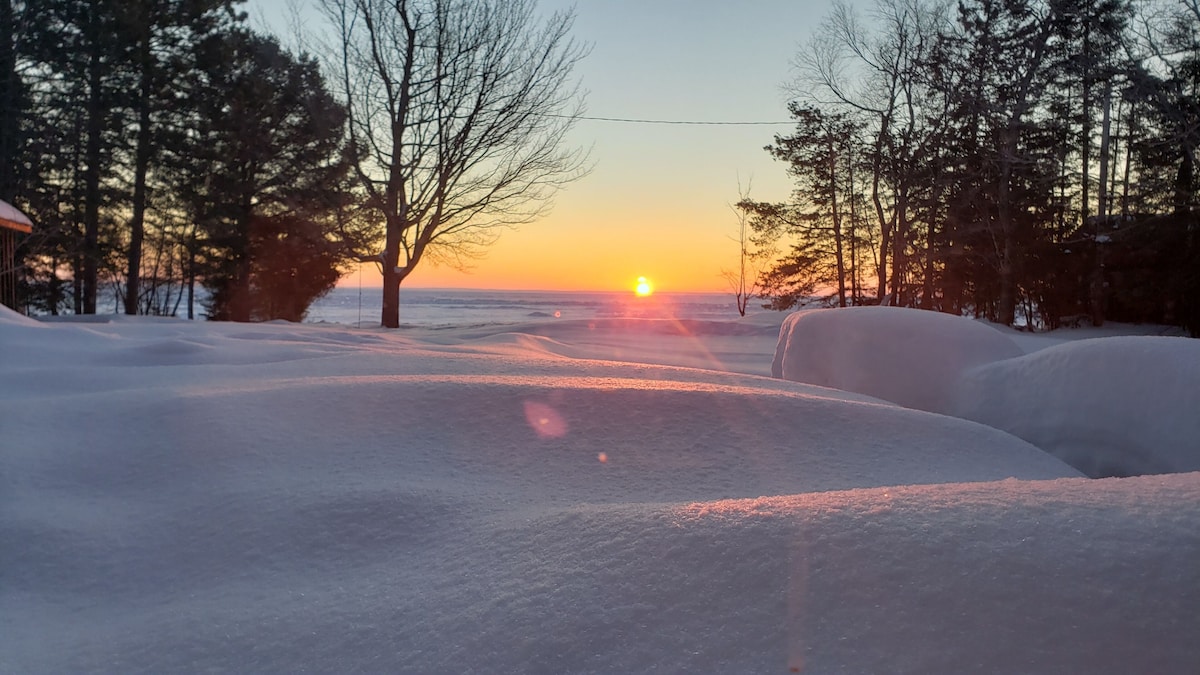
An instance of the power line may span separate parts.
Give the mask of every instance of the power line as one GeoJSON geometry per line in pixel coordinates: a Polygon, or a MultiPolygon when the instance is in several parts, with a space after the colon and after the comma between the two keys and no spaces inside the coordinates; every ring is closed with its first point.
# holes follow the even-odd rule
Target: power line
{"type": "Polygon", "coordinates": [[[582,120],[624,123],[669,125],[714,126],[753,126],[776,125],[793,125],[795,121],[712,121],[678,120],[647,119],[614,117],[551,115],[549,116],[565,118],[570,117],[582,120]]]}
{"type": "Polygon", "coordinates": [[[681,120],[665,120],[607,117],[581,116],[577,119],[596,121],[645,124],[676,125],[691,125],[700,126],[704,125],[719,126],[743,126],[766,125],[791,125],[795,122],[763,121],[703,121],[681,120]]]}

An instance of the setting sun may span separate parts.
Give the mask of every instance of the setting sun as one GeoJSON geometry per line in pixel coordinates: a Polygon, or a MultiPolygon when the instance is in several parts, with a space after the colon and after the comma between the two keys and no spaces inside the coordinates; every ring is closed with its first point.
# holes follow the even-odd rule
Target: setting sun
{"type": "Polygon", "coordinates": [[[638,278],[635,288],[636,295],[640,297],[645,297],[651,295],[653,292],[653,288],[651,282],[644,276],[638,278]]]}

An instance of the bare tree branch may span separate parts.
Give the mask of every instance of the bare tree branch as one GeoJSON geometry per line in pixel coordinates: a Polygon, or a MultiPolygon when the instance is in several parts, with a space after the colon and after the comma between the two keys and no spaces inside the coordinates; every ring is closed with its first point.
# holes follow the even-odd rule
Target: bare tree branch
{"type": "Polygon", "coordinates": [[[583,110],[572,72],[587,50],[570,38],[573,13],[556,13],[542,20],[533,0],[319,0],[340,34],[337,58],[346,105],[351,109],[350,136],[358,162],[357,171],[372,208],[379,214],[385,242],[383,325],[398,326],[398,286],[425,257],[459,266],[479,255],[505,229],[543,216],[558,189],[587,173],[585,153],[567,148],[567,135],[583,110]]]}

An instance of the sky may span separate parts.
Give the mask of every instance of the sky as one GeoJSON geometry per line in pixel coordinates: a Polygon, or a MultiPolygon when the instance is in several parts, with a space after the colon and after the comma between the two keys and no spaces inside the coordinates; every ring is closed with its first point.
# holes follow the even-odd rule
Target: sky
{"type": "MultiPolygon", "coordinates": [[[[592,48],[577,70],[590,116],[681,121],[784,122],[776,125],[722,126],[643,124],[582,120],[568,139],[574,147],[590,148],[593,171],[558,195],[549,216],[506,233],[468,273],[426,262],[404,283],[413,287],[476,288],[515,290],[630,290],[644,276],[660,291],[728,291],[722,272],[737,265],[737,219],[730,206],[739,199],[739,184],[759,200],[784,200],[791,191],[784,165],[774,162],[763,149],[776,134],[790,131],[786,105],[794,55],[833,6],[831,1],[751,0],[746,2],[696,0],[541,0],[538,6],[547,12],[576,7],[575,37],[592,48]]],[[[290,0],[248,0],[245,6],[253,24],[287,33],[290,0]]],[[[363,286],[380,285],[379,274],[369,267],[361,276],[363,286]]],[[[302,9],[306,28],[317,27],[318,13],[302,9]]],[[[358,286],[361,277],[352,273],[341,285],[358,286]]]]}

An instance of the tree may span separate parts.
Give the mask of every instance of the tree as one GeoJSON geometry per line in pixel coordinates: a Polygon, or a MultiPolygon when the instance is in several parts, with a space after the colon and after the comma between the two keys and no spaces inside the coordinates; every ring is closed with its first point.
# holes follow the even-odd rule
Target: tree
{"type": "Polygon", "coordinates": [[[7,57],[14,53],[22,70],[16,101],[29,106],[16,110],[19,138],[8,133],[14,112],[0,107],[1,150],[20,144],[24,202],[39,224],[38,233],[23,244],[28,302],[45,311],[58,312],[64,295],[62,277],[73,271],[75,313],[95,313],[98,284],[109,284],[126,312],[173,313],[181,303],[186,282],[190,318],[194,283],[201,279],[214,293],[216,315],[241,319],[300,316],[312,299],[331,286],[349,259],[363,252],[358,222],[348,206],[349,165],[345,144],[345,112],[327,90],[316,60],[288,55],[275,42],[234,28],[245,17],[232,10],[238,0],[26,0],[15,5],[8,0],[0,10],[14,9],[14,18],[0,29],[13,28],[13,53],[0,48],[0,67],[11,70],[7,57]]]}
{"type": "Polygon", "coordinates": [[[743,199],[737,206],[740,210],[750,215],[750,225],[755,233],[755,239],[773,247],[786,239],[788,243],[787,251],[759,274],[756,282],[760,296],[768,301],[765,307],[775,310],[784,310],[814,302],[829,303],[835,295],[828,293],[833,272],[824,242],[803,226],[803,219],[796,204],[755,202],[743,199]]]}
{"type": "Polygon", "coordinates": [[[1032,0],[966,0],[959,4],[959,32],[946,38],[957,47],[960,90],[953,96],[957,143],[955,150],[958,178],[951,195],[953,217],[964,226],[960,233],[967,253],[975,258],[976,311],[1008,326],[1014,323],[1023,271],[1029,249],[1048,234],[1054,218],[1046,218],[1057,174],[1050,170],[1060,136],[1049,119],[1036,115],[1048,87],[1063,71],[1054,67],[1054,41],[1061,8],[1056,4],[1042,5],[1032,0]]]}
{"type": "Polygon", "coordinates": [[[13,202],[18,183],[17,167],[22,158],[25,141],[22,126],[23,119],[27,113],[28,102],[26,88],[20,74],[21,61],[18,43],[22,36],[16,18],[25,16],[19,6],[15,12],[12,0],[0,0],[0,199],[13,202]]]}
{"type": "Polygon", "coordinates": [[[909,276],[913,269],[913,253],[919,234],[912,221],[922,195],[933,187],[923,169],[929,159],[926,141],[937,136],[929,127],[941,124],[940,100],[929,95],[922,68],[946,19],[944,4],[922,0],[878,0],[874,14],[881,24],[875,32],[864,26],[852,8],[840,0],[798,60],[802,77],[795,87],[803,99],[826,111],[850,115],[867,139],[865,155],[868,159],[863,172],[869,182],[869,201],[878,238],[875,252],[876,300],[893,304],[911,304],[909,276]]]}
{"type": "Polygon", "coordinates": [[[569,37],[573,13],[558,13],[539,21],[533,0],[319,0],[338,33],[335,58],[349,118],[350,145],[367,205],[382,225],[383,326],[399,327],[399,286],[426,257],[460,265],[494,240],[499,229],[529,221],[543,214],[554,191],[584,174],[584,157],[577,151],[564,149],[567,134],[580,112],[578,92],[571,82],[572,72],[585,51],[569,37]]]}
{"type": "Polygon", "coordinates": [[[750,203],[750,187],[743,190],[739,186],[740,202],[731,207],[737,219],[738,233],[734,240],[739,246],[738,263],[736,270],[723,270],[722,275],[728,282],[734,295],[737,309],[740,316],[744,316],[750,301],[763,291],[760,282],[765,260],[773,255],[773,247],[760,239],[755,238],[753,229],[750,223],[751,209],[745,207],[750,203]]]}
{"type": "Polygon", "coordinates": [[[815,107],[794,103],[789,106],[792,117],[797,121],[796,130],[789,136],[777,135],[774,143],[765,149],[778,160],[786,163],[796,183],[791,204],[766,204],[743,199],[738,206],[754,215],[753,226],[761,239],[774,240],[785,234],[793,243],[791,251],[761,278],[775,305],[791,306],[806,300],[799,292],[811,293],[818,288],[832,288],[831,296],[839,307],[855,303],[852,262],[856,257],[850,253],[856,246],[851,217],[846,206],[854,201],[852,174],[858,153],[856,145],[861,127],[844,114],[823,112],[815,107]]]}
{"type": "Polygon", "coordinates": [[[298,320],[310,302],[333,286],[348,260],[359,255],[360,238],[348,213],[347,180],[351,166],[345,149],[345,111],[330,94],[314,58],[292,56],[273,39],[239,29],[210,37],[199,45],[197,80],[189,86],[189,105],[195,112],[190,124],[181,129],[176,148],[177,191],[184,197],[188,212],[197,220],[197,248],[203,257],[202,280],[211,293],[210,318],[241,321],[281,318],[298,320]],[[196,186],[197,175],[204,175],[203,183],[196,186]]]}
{"type": "Polygon", "coordinates": [[[251,317],[260,320],[280,319],[296,322],[303,320],[311,304],[330,290],[336,284],[349,257],[346,243],[329,237],[324,222],[289,214],[273,217],[255,217],[251,222],[248,257],[251,261],[251,317]]]}
{"type": "Polygon", "coordinates": [[[155,130],[163,113],[170,113],[170,105],[174,101],[167,87],[171,82],[182,77],[188,64],[183,46],[197,42],[220,28],[228,29],[231,21],[238,18],[233,9],[234,0],[127,0],[118,8],[117,21],[120,35],[125,37],[126,60],[134,85],[130,108],[137,131],[134,147],[133,181],[126,261],[125,313],[131,315],[139,313],[143,245],[145,237],[149,174],[161,148],[155,130]]]}
{"type": "Polygon", "coordinates": [[[78,183],[81,211],[73,215],[74,222],[81,230],[81,241],[74,252],[76,312],[92,314],[96,312],[101,265],[106,256],[104,230],[108,229],[102,213],[110,197],[107,183],[112,179],[115,166],[113,161],[116,121],[119,114],[118,91],[123,88],[119,39],[115,16],[117,4],[114,0],[27,0],[25,10],[31,16],[37,16],[35,35],[31,37],[30,55],[44,70],[39,92],[43,97],[43,107],[64,118],[74,110],[79,124],[69,152],[76,159],[63,178],[78,183]]]}
{"type": "MultiPolygon", "coordinates": [[[[1200,5],[1194,0],[1166,0],[1138,5],[1127,0],[960,0],[952,23],[935,0],[877,0],[874,27],[864,26],[846,5],[838,5],[799,60],[813,119],[846,115],[857,124],[853,145],[867,161],[848,163],[839,177],[821,150],[819,126],[788,136],[789,170],[798,175],[797,192],[791,204],[761,205],[758,226],[790,228],[796,244],[770,276],[786,295],[829,277],[837,238],[812,228],[814,216],[835,224],[832,186],[849,186],[837,201],[850,205],[850,268],[855,270],[855,205],[872,205],[878,238],[874,254],[881,301],[986,317],[1000,322],[1053,327],[1069,317],[1178,323],[1200,333],[1200,181],[1195,173],[1200,140],[1200,5]]],[[[850,273],[850,295],[857,298],[857,274],[850,273]]]]}
{"type": "MultiPolygon", "coordinates": [[[[1061,175],[1071,177],[1059,184],[1064,224],[1078,222],[1090,228],[1092,239],[1102,235],[1111,215],[1110,172],[1113,145],[1112,120],[1114,92],[1120,84],[1117,80],[1121,67],[1121,50],[1129,8],[1127,0],[1057,0],[1060,15],[1055,60],[1061,75],[1058,83],[1047,92],[1049,114],[1061,119],[1060,123],[1067,133],[1077,134],[1078,143],[1061,142],[1061,175]],[[1071,166],[1071,158],[1078,158],[1078,171],[1071,166]],[[1100,117],[1099,138],[1096,133],[1096,117],[1100,117]]],[[[1105,320],[1104,264],[1102,247],[1094,247],[1087,283],[1086,304],[1094,325],[1101,325],[1105,320]]]]}
{"type": "Polygon", "coordinates": [[[1117,233],[1117,243],[1136,242],[1135,249],[1143,251],[1146,261],[1138,267],[1145,288],[1138,304],[1160,304],[1163,318],[1188,328],[1193,335],[1200,336],[1200,179],[1196,168],[1200,146],[1200,34],[1200,4],[1195,0],[1175,0],[1158,8],[1164,11],[1139,17],[1136,39],[1125,43],[1132,59],[1129,69],[1130,96],[1138,107],[1140,138],[1132,140],[1131,151],[1139,184],[1132,199],[1134,206],[1124,231],[1117,233]]]}

